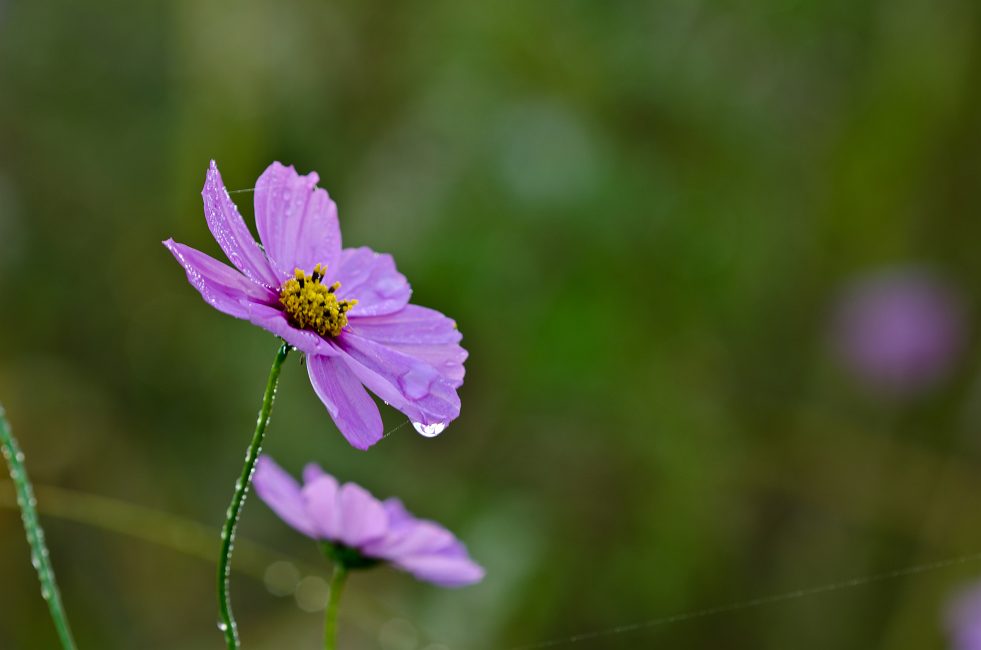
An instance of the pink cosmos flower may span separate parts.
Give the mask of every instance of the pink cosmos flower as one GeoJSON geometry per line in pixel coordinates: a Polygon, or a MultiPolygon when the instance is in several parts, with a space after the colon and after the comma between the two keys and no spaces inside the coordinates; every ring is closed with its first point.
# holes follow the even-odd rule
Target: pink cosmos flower
{"type": "Polygon", "coordinates": [[[384,436],[380,412],[365,388],[408,416],[420,434],[434,436],[460,414],[459,387],[463,382],[466,351],[458,344],[462,338],[453,321],[436,311],[408,303],[411,290],[406,278],[396,270],[393,258],[364,247],[342,249],[336,206],[325,190],[318,188],[318,174],[299,175],[293,168],[274,163],[259,177],[254,191],[255,219],[261,245],[255,241],[224,186],[216,164],[212,160],[202,193],[206,220],[213,236],[235,268],[169,238],[164,244],[184,268],[189,281],[213,308],[264,328],[305,354],[311,384],[343,435],[355,448],[366,449],[384,436]]]}
{"type": "Polygon", "coordinates": [[[360,486],[350,483],[339,485],[337,480],[314,464],[307,465],[303,472],[303,487],[266,455],[258,460],[253,482],[256,493],[278,516],[294,529],[311,538],[329,543],[328,550],[335,560],[350,568],[364,568],[384,561],[410,573],[419,579],[446,587],[458,587],[478,582],[484,577],[484,570],[470,558],[463,544],[450,532],[435,522],[417,519],[407,511],[399,499],[378,500],[360,486]]]}

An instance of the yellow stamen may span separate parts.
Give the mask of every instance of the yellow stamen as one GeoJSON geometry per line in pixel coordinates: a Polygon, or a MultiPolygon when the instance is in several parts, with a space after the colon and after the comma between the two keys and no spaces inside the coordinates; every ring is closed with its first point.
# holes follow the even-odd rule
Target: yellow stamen
{"type": "Polygon", "coordinates": [[[321,284],[327,269],[325,265],[317,264],[314,268],[312,274],[308,275],[299,268],[295,269],[294,277],[283,283],[280,292],[280,301],[292,323],[298,327],[312,330],[323,336],[336,337],[347,324],[347,312],[359,302],[353,299],[338,300],[334,292],[341,286],[338,281],[329,286],[321,284]]]}

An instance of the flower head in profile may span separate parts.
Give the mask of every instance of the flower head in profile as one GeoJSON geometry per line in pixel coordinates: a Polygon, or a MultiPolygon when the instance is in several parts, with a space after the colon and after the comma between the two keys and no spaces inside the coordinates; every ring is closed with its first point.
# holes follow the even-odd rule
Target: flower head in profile
{"type": "Polygon", "coordinates": [[[454,322],[437,311],[409,304],[411,288],[391,257],[365,248],[342,248],[336,205],[318,185],[318,174],[299,175],[293,168],[274,163],[259,177],[254,190],[255,218],[260,244],[255,241],[223,183],[216,165],[212,160],[202,193],[208,228],[234,268],[192,248],[169,239],[164,244],[185,270],[188,280],[210,305],[222,312],[265,328],[305,354],[311,384],[344,436],[355,448],[366,449],[384,436],[381,416],[367,389],[408,416],[421,434],[435,435],[460,414],[460,401],[456,391],[463,382],[466,352],[459,344],[461,337],[454,322]]]}
{"type": "Polygon", "coordinates": [[[956,595],[947,607],[945,614],[946,627],[952,643],[951,650],[981,650],[981,582],[967,588],[956,595]]]}
{"type": "Polygon", "coordinates": [[[258,460],[253,482],[256,493],[287,524],[308,537],[325,542],[333,559],[349,568],[363,568],[385,562],[410,573],[418,579],[446,587],[457,587],[476,583],[484,577],[484,570],[470,558],[463,544],[450,532],[435,522],[415,518],[405,509],[400,500],[393,498],[380,501],[358,485],[351,483],[340,485],[337,480],[312,463],[304,469],[302,486],[270,458],[263,456],[258,460]]]}

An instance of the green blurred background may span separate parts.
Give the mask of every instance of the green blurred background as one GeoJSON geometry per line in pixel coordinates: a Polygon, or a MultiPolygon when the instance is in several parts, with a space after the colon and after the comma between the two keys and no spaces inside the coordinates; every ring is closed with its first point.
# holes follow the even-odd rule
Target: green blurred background
{"type": "MultiPolygon", "coordinates": [[[[273,159],[317,172],[339,206],[345,243],[392,253],[414,288],[414,300],[455,317],[470,350],[461,417],[437,440],[423,439],[405,425],[366,454],[345,444],[294,357],[285,369],[266,450],[294,473],[310,460],[444,523],[462,537],[489,574],[480,586],[445,592],[387,569],[352,578],[342,618],[343,647],[391,650],[497,650],[981,551],[981,360],[973,332],[948,378],[916,398],[882,399],[847,375],[828,352],[828,326],[835,297],[851,279],[887,265],[927,265],[946,277],[966,301],[969,325],[981,294],[981,82],[981,6],[975,0],[559,2],[196,1],[163,2],[0,0],[0,394],[36,481],[53,559],[81,648],[219,649],[213,581],[218,533],[277,343],[268,333],[210,309],[159,242],[168,236],[220,256],[206,228],[199,195],[209,158],[216,158],[229,189],[247,189],[273,159]],[[205,532],[108,502],[85,501],[88,493],[203,523],[205,532]]],[[[981,561],[719,616],[556,645],[560,648],[942,648],[941,611],[952,590],[981,576],[981,561]]],[[[319,648],[322,619],[316,607],[327,568],[315,549],[254,498],[247,505],[239,535],[274,552],[242,545],[232,589],[245,648],[319,648]]],[[[7,484],[0,484],[0,649],[56,647],[7,484]]],[[[405,424],[401,413],[383,409],[388,428],[405,424]]],[[[251,193],[232,194],[249,220],[251,193]]]]}

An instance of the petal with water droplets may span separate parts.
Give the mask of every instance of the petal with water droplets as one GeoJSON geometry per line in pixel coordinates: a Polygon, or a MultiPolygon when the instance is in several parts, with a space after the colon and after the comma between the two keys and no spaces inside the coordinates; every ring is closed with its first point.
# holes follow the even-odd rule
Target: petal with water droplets
{"type": "Polygon", "coordinates": [[[232,264],[250,279],[269,288],[278,287],[279,281],[273,272],[265,255],[254,239],[224,185],[216,164],[212,159],[206,178],[202,193],[206,221],[212,234],[232,264]]]}
{"type": "Polygon", "coordinates": [[[337,293],[340,298],[349,298],[358,299],[358,304],[351,310],[351,315],[366,316],[375,316],[396,312],[406,305],[411,295],[411,289],[405,277],[397,271],[394,260],[391,255],[377,253],[366,247],[343,250],[340,256],[339,269],[328,269],[328,278],[331,282],[339,281],[341,286],[337,293]]]}
{"type": "Polygon", "coordinates": [[[347,332],[343,332],[333,342],[337,349],[344,353],[344,359],[361,382],[383,400],[404,413],[414,422],[425,424],[448,423],[457,417],[460,411],[460,401],[454,386],[428,364],[396,350],[347,332]]]}
{"type": "Polygon", "coordinates": [[[237,271],[213,258],[192,248],[169,239],[163,243],[185,270],[188,280],[209,304],[222,312],[238,318],[248,318],[251,305],[275,300],[275,295],[269,290],[253,282],[237,271]]]}
{"type": "Polygon", "coordinates": [[[294,168],[275,162],[267,168],[257,181],[254,195],[257,230],[266,252],[281,281],[292,274],[297,267],[309,273],[317,263],[336,270],[341,248],[341,239],[336,206],[325,190],[316,187],[320,177],[314,172],[307,175],[299,175],[294,168]]]}
{"type": "Polygon", "coordinates": [[[425,362],[432,366],[456,388],[462,384],[465,370],[463,364],[469,353],[458,344],[462,337],[453,320],[434,310],[411,304],[394,313],[373,317],[359,316],[356,308],[349,317],[350,332],[382,344],[389,348],[425,362]]]}
{"type": "Polygon", "coordinates": [[[308,373],[314,390],[326,407],[335,423],[348,441],[357,449],[366,449],[380,440],[383,435],[383,423],[377,406],[365,390],[358,378],[340,357],[329,357],[311,354],[307,361],[308,373]]]}

